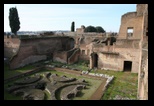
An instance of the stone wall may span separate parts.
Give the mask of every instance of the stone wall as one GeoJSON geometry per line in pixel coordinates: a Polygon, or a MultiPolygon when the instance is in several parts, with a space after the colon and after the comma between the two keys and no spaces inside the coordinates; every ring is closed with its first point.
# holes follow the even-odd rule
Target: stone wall
{"type": "Polygon", "coordinates": [[[115,47],[116,48],[127,48],[127,49],[131,48],[136,49],[140,49],[140,39],[117,39],[116,43],[114,44],[116,44],[115,47]]]}
{"type": "Polygon", "coordinates": [[[143,16],[143,14],[145,10],[146,5],[144,4],[137,4],[136,6],[137,16],[143,16]]]}
{"type": "Polygon", "coordinates": [[[119,33],[119,38],[126,39],[127,37],[127,28],[132,27],[133,29],[133,36],[128,38],[131,39],[141,39],[142,31],[142,27],[143,17],[141,16],[137,16],[137,12],[131,12],[124,14],[121,19],[121,23],[119,33]]]}
{"type": "Polygon", "coordinates": [[[20,67],[20,65],[21,63],[29,64],[37,61],[43,60],[45,59],[44,55],[49,56],[56,51],[66,51],[73,48],[73,46],[74,46],[72,42],[74,42],[74,40],[72,38],[68,37],[53,37],[49,38],[43,38],[27,39],[22,39],[21,41],[19,50],[16,56],[13,57],[10,64],[10,68],[12,69],[20,67]],[[29,62],[27,63],[27,61],[25,59],[29,58],[30,57],[33,56],[34,61],[28,61],[29,62]],[[24,62],[24,63],[22,61],[25,61],[26,61],[26,63],[24,62]],[[39,60],[38,58],[39,55],[39,60]],[[43,59],[42,57],[43,55],[43,59]]]}
{"type": "Polygon", "coordinates": [[[84,29],[80,28],[76,28],[76,32],[79,33],[83,33],[84,31],[84,29]]]}
{"type": "MultiPolygon", "coordinates": [[[[75,39],[79,40],[77,44],[80,49],[80,60],[88,60],[92,59],[91,56],[92,53],[97,53],[98,57],[98,68],[111,69],[109,70],[123,71],[124,65],[124,61],[131,61],[132,63],[132,68],[131,72],[136,73],[138,73],[139,69],[139,61],[140,51],[140,39],[125,39],[117,38],[116,42],[112,43],[114,44],[112,45],[111,46],[109,41],[108,44],[93,42],[94,40],[98,39],[99,41],[104,40],[104,37],[102,36],[86,36],[82,35],[79,37],[75,39]],[[112,52],[109,54],[104,54],[101,52],[112,52]],[[116,54],[119,53],[118,55],[116,54]]],[[[93,61],[90,62],[92,62],[91,64],[92,66],[93,61]]]]}
{"type": "Polygon", "coordinates": [[[148,51],[143,50],[142,53],[142,54],[141,69],[138,76],[138,99],[143,100],[148,100],[148,51]]]}
{"type": "Polygon", "coordinates": [[[53,61],[55,61],[63,63],[67,63],[67,51],[63,51],[59,52],[54,52],[53,55],[53,61]]]}
{"type": "Polygon", "coordinates": [[[11,38],[10,35],[8,39],[5,35],[4,37],[4,57],[10,58],[15,54],[16,54],[19,48],[20,43],[20,39],[16,38],[11,38]]]}
{"type": "Polygon", "coordinates": [[[80,50],[81,49],[75,49],[75,50],[69,58],[68,56],[68,64],[72,64],[78,61],[79,60],[80,50]]]}
{"type": "Polygon", "coordinates": [[[131,72],[136,73],[138,73],[139,69],[140,54],[141,50],[139,49],[140,41],[141,40],[128,40],[130,41],[123,39],[125,40],[119,39],[121,40],[117,40],[117,42],[116,42],[112,45],[103,47],[102,52],[101,50],[99,54],[98,55],[98,68],[101,68],[114,70],[119,71],[123,71],[124,65],[124,61],[131,61],[132,63],[132,68],[131,72]]]}
{"type": "MultiPolygon", "coordinates": [[[[29,57],[32,56],[37,55],[35,53],[35,49],[34,51],[33,46],[28,46],[22,47],[22,45],[19,49],[18,54],[15,55],[10,62],[10,68],[13,69],[21,67],[19,66],[24,66],[24,64],[22,62],[29,57]]],[[[30,61],[29,61],[30,63],[32,62],[30,61]]]]}
{"type": "MultiPolygon", "coordinates": [[[[106,69],[118,71],[123,71],[124,67],[124,61],[131,61],[132,63],[132,68],[131,72],[136,73],[138,73],[139,69],[140,53],[141,52],[140,47],[140,40],[136,39],[117,39],[117,41],[111,45],[106,45],[99,43],[91,43],[88,45],[81,45],[80,48],[81,50],[80,55],[80,59],[86,60],[90,60],[91,64],[90,62],[91,65],[94,64],[94,61],[91,56],[92,53],[96,53],[98,56],[98,67],[96,68],[105,69],[106,69]],[[83,51],[84,49],[84,53],[83,51]]],[[[91,68],[94,66],[90,66],[91,68]]]]}
{"type": "Polygon", "coordinates": [[[112,53],[108,54],[99,53],[98,56],[98,68],[113,70],[118,71],[123,71],[124,65],[124,61],[131,61],[132,63],[132,67],[131,72],[134,73],[138,73],[139,69],[139,55],[137,55],[141,52],[138,50],[139,51],[135,51],[132,49],[133,50],[121,49],[116,49],[116,52],[120,54],[116,54],[112,53]]]}
{"type": "Polygon", "coordinates": [[[140,72],[139,71],[140,61],[139,63],[140,59],[140,55],[141,51],[140,49],[135,49],[131,48],[133,49],[122,48],[124,49],[120,48],[119,49],[117,48],[116,47],[115,52],[121,53],[120,54],[118,59],[120,59],[121,65],[121,69],[123,70],[124,65],[124,61],[131,61],[132,63],[132,67],[131,72],[136,73],[140,72]]]}
{"type": "Polygon", "coordinates": [[[119,57],[121,56],[112,54],[106,54],[98,53],[98,68],[102,69],[106,69],[118,71],[122,71],[123,70],[122,67],[121,59],[119,57]]]}
{"type": "Polygon", "coordinates": [[[142,50],[141,54],[142,53],[140,61],[141,61],[140,68],[138,75],[138,96],[137,96],[139,100],[148,100],[148,34],[147,36],[148,28],[148,4],[138,4],[137,7],[138,15],[141,15],[139,16],[143,15],[143,20],[142,25],[143,29],[142,33],[143,32],[142,36],[143,36],[141,40],[142,44],[142,50]]]}

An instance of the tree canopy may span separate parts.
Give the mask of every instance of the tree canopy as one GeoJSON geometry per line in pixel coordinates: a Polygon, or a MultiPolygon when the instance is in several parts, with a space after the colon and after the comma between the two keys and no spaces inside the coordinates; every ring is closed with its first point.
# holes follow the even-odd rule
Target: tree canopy
{"type": "Polygon", "coordinates": [[[93,26],[89,26],[87,27],[86,27],[84,31],[87,32],[97,32],[96,28],[93,26]]]}
{"type": "Polygon", "coordinates": [[[17,11],[16,7],[13,7],[9,9],[9,23],[11,30],[11,32],[15,34],[16,35],[18,30],[20,29],[20,23],[18,15],[18,11],[17,11]]]}
{"type": "Polygon", "coordinates": [[[98,32],[101,33],[99,32],[104,33],[105,31],[101,26],[97,26],[96,28],[97,32],[98,32]]]}
{"type": "Polygon", "coordinates": [[[93,26],[89,26],[85,28],[84,32],[93,32],[104,33],[106,31],[100,26],[95,27],[93,26]]]}

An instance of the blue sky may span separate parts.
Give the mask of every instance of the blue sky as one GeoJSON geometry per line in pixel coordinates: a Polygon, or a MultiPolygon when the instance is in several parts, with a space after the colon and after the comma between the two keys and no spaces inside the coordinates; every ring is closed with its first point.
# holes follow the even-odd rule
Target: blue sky
{"type": "Polygon", "coordinates": [[[20,27],[19,31],[41,31],[46,30],[44,31],[61,30],[70,30],[71,28],[71,24],[74,20],[75,24],[75,29],[81,27],[81,25],[89,26],[90,25],[95,26],[99,26],[103,27],[107,32],[113,31],[111,32],[119,32],[119,29],[121,21],[121,16],[126,13],[136,11],[136,4],[4,4],[4,31],[9,31],[11,30],[9,24],[8,15],[9,17],[9,8],[14,7],[16,7],[18,11],[19,18],[21,25],[20,23],[21,29],[20,27]]]}

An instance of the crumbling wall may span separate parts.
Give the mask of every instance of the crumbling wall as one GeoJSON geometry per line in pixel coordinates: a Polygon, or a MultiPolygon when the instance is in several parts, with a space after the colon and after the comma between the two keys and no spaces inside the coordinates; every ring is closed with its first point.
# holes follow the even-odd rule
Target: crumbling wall
{"type": "Polygon", "coordinates": [[[148,51],[144,50],[142,52],[141,67],[141,69],[138,76],[138,99],[143,100],[148,100],[148,51]]]}
{"type": "MultiPolygon", "coordinates": [[[[56,51],[64,51],[69,49],[73,49],[70,47],[74,47],[73,46],[69,44],[72,44],[72,39],[69,38],[71,37],[52,37],[50,38],[43,38],[27,39],[21,39],[21,42],[19,50],[16,56],[13,57],[10,64],[10,68],[13,69],[17,68],[21,66],[42,60],[44,60],[47,58],[43,56],[46,55],[44,56],[49,56],[56,51]],[[30,58],[34,60],[35,61],[28,61],[25,59],[32,57],[30,58]],[[27,61],[25,62],[22,61],[27,61]]],[[[30,60],[29,58],[28,60],[30,60]]],[[[65,56],[64,57],[65,59],[65,56]]]]}
{"type": "Polygon", "coordinates": [[[87,51],[89,50],[84,43],[84,46],[83,43],[80,47],[80,58],[79,56],[80,60],[89,60],[89,57],[90,53],[89,55],[87,51]]]}
{"type": "Polygon", "coordinates": [[[133,29],[133,36],[128,39],[141,39],[142,35],[142,27],[143,17],[141,16],[137,16],[137,12],[131,12],[124,14],[121,18],[121,23],[119,32],[119,36],[118,37],[122,39],[127,39],[127,28],[132,27],[133,29]]]}
{"type": "Polygon", "coordinates": [[[78,61],[79,60],[80,50],[81,49],[75,49],[75,50],[69,58],[68,56],[68,64],[72,64],[78,61]]]}
{"type": "Polygon", "coordinates": [[[138,39],[117,39],[116,43],[114,44],[116,44],[115,47],[116,48],[125,48],[132,49],[130,48],[136,49],[140,49],[140,40],[138,39]]]}
{"type": "Polygon", "coordinates": [[[120,48],[119,49],[117,48],[116,47],[115,51],[120,53],[120,57],[119,58],[121,61],[121,69],[123,70],[124,65],[124,61],[131,61],[132,63],[132,67],[131,72],[134,73],[138,73],[139,72],[139,68],[140,64],[139,65],[140,57],[140,52],[141,52],[139,48],[138,50],[136,49],[137,50],[133,49],[122,48],[124,49],[120,48]]]}
{"type": "Polygon", "coordinates": [[[7,36],[4,36],[4,57],[11,58],[15,53],[16,55],[17,50],[18,51],[20,43],[20,39],[18,38],[12,38],[10,35],[8,39],[7,36]]]}
{"type": "MultiPolygon", "coordinates": [[[[15,55],[12,59],[10,63],[10,68],[13,69],[21,67],[19,66],[24,66],[23,61],[25,61],[25,59],[26,59],[30,56],[34,56],[35,54],[35,50],[34,52],[33,46],[22,47],[22,45],[19,49],[18,54],[15,55]]],[[[28,62],[31,63],[31,61],[28,62]]],[[[26,63],[27,65],[27,62],[26,63]]]]}
{"type": "Polygon", "coordinates": [[[121,61],[119,57],[121,57],[119,55],[111,54],[107,54],[99,53],[98,56],[98,68],[106,70],[109,69],[109,70],[122,71],[121,68],[121,61]]]}
{"type": "Polygon", "coordinates": [[[145,10],[146,4],[137,4],[136,6],[137,16],[143,16],[145,10]]]}
{"type": "Polygon", "coordinates": [[[93,51],[94,52],[98,54],[98,68],[102,69],[106,69],[118,71],[123,71],[124,67],[124,61],[131,61],[132,63],[132,67],[131,72],[136,73],[138,73],[139,69],[139,67],[140,55],[139,55],[141,51],[139,47],[140,43],[140,40],[136,40],[130,39],[132,40],[122,39],[118,39],[117,42],[116,42],[112,45],[107,45],[107,46],[105,45],[101,47],[97,46],[94,46],[93,51]]]}
{"type": "Polygon", "coordinates": [[[92,42],[96,39],[101,40],[103,40],[104,37],[100,34],[96,33],[84,33],[80,35],[78,36],[80,37],[76,38],[78,41],[78,46],[80,49],[80,60],[89,60],[90,58],[90,54],[93,52],[97,52],[102,50],[103,46],[102,44],[98,44],[94,45],[93,43],[95,42],[92,42]]]}
{"type": "Polygon", "coordinates": [[[62,51],[58,52],[54,52],[53,55],[53,61],[55,61],[63,63],[67,63],[67,51],[62,51]]]}
{"type": "Polygon", "coordinates": [[[143,20],[144,18],[142,25],[143,23],[143,36],[142,34],[143,38],[141,40],[142,44],[142,48],[140,49],[142,49],[141,62],[140,69],[138,75],[138,96],[137,96],[139,100],[148,100],[148,34],[147,36],[148,30],[148,4],[138,4],[137,7],[138,15],[143,15],[143,20]]]}

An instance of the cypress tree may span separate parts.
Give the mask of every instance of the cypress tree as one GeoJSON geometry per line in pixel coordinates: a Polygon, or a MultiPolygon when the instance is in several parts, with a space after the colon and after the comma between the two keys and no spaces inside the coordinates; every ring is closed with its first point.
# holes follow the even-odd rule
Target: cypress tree
{"type": "Polygon", "coordinates": [[[20,28],[20,23],[18,15],[18,11],[17,10],[15,6],[15,8],[13,7],[9,9],[9,23],[11,30],[11,32],[15,34],[16,36],[17,34],[17,32],[20,28]]]}

